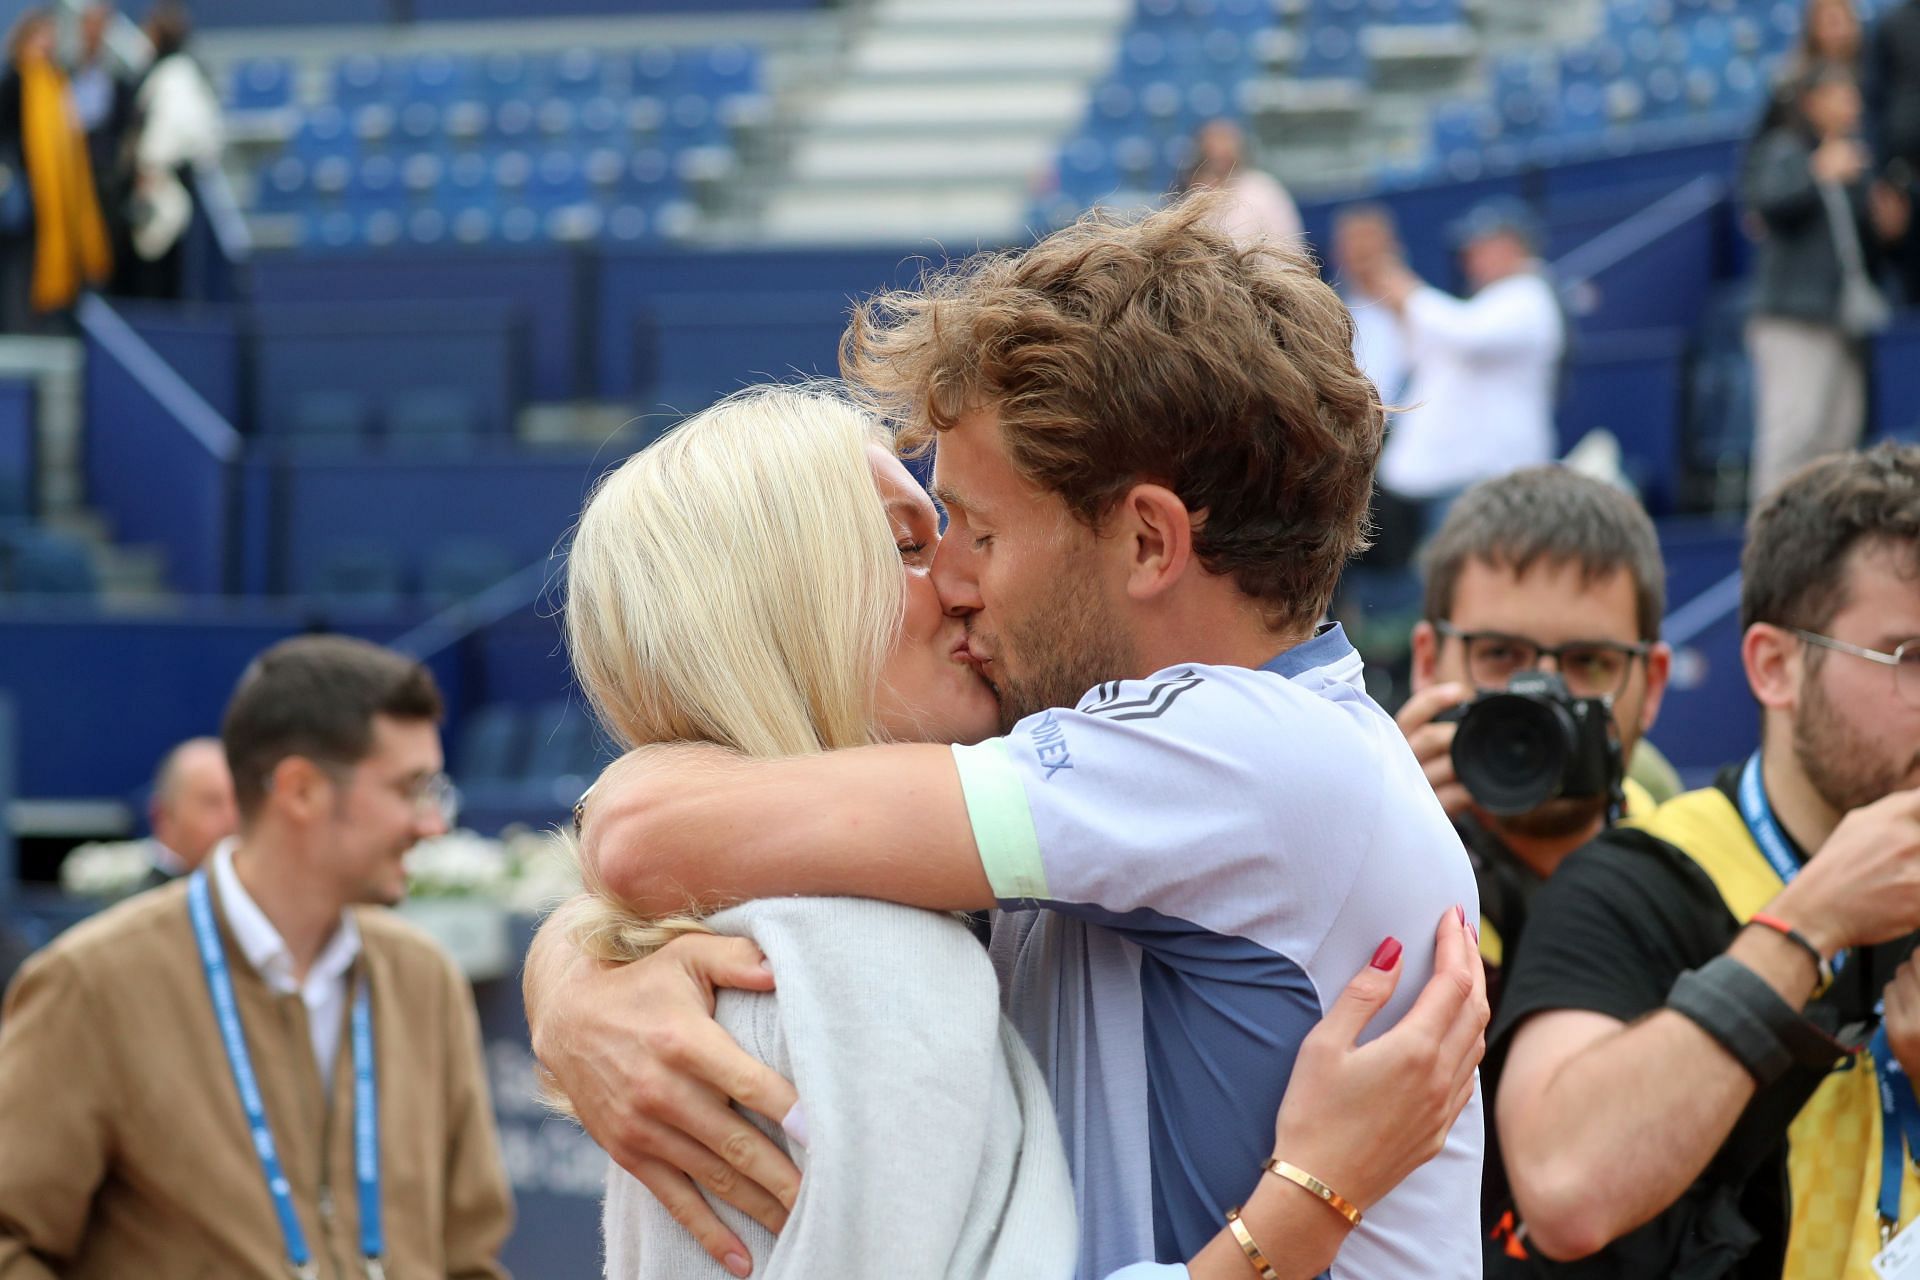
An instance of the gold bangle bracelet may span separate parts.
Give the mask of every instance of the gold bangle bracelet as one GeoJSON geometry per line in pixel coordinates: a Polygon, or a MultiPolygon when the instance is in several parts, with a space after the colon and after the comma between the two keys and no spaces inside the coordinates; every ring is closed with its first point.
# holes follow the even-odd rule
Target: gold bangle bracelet
{"type": "Polygon", "coordinates": [[[1258,1276],[1263,1280],[1279,1280],[1278,1276],[1260,1250],[1240,1216],[1238,1206],[1227,1210],[1225,1216],[1229,1228],[1258,1276]]]}
{"type": "Polygon", "coordinates": [[[1301,1187],[1322,1200],[1331,1208],[1342,1216],[1352,1225],[1357,1227],[1362,1222],[1362,1212],[1353,1204],[1322,1181],[1298,1167],[1276,1157],[1268,1161],[1264,1167],[1266,1171],[1301,1187]]]}

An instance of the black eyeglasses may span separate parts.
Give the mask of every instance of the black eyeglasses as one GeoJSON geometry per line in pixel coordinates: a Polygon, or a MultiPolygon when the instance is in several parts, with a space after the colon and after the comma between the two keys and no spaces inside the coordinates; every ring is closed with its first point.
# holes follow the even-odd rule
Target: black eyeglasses
{"type": "Polygon", "coordinates": [[[1549,645],[1505,633],[1461,630],[1445,620],[1436,620],[1432,624],[1441,635],[1462,641],[1465,650],[1468,679],[1480,689],[1503,688],[1515,674],[1537,668],[1542,658],[1551,658],[1570,692],[1578,697],[1595,698],[1617,697],[1625,688],[1635,662],[1648,656],[1652,644],[1588,640],[1549,645]]]}

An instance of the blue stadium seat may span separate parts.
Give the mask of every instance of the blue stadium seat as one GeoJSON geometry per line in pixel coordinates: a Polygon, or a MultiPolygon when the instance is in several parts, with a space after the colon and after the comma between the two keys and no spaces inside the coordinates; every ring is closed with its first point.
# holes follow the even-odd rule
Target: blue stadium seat
{"type": "Polygon", "coordinates": [[[470,57],[445,53],[429,53],[415,56],[405,62],[401,77],[402,94],[407,101],[432,106],[442,106],[472,94],[480,77],[480,64],[470,57]]]}
{"type": "Polygon", "coordinates": [[[544,68],[544,87],[546,93],[579,99],[605,93],[605,74],[601,52],[591,48],[580,47],[567,50],[553,57],[544,68]]]}
{"type": "Polygon", "coordinates": [[[428,555],[422,565],[421,578],[422,595],[432,602],[444,603],[468,599],[498,584],[522,567],[494,542],[469,539],[458,539],[439,544],[428,555]]]}
{"type": "Polygon", "coordinates": [[[664,97],[678,87],[679,57],[672,48],[662,45],[651,45],[638,50],[631,59],[630,84],[635,94],[650,94],[664,97]]]}
{"type": "Polygon", "coordinates": [[[534,67],[526,56],[518,53],[507,52],[488,55],[482,66],[479,85],[482,98],[497,102],[517,97],[525,97],[531,92],[534,82],[534,67]]]}
{"type": "Polygon", "coordinates": [[[361,161],[344,192],[348,206],[358,211],[387,207],[395,203],[403,189],[400,182],[400,165],[391,156],[375,155],[361,161]]]}
{"type": "Polygon", "coordinates": [[[396,96],[398,86],[385,59],[369,54],[357,54],[341,59],[334,68],[332,101],[344,110],[351,110],[368,105],[387,102],[396,96]]]}
{"type": "Polygon", "coordinates": [[[32,514],[33,478],[24,468],[8,463],[0,463],[0,528],[23,522],[32,514]]]}
{"type": "Polygon", "coordinates": [[[262,111],[277,110],[291,105],[293,96],[292,64],[285,58],[248,58],[236,64],[229,79],[226,103],[229,109],[239,111],[262,111]]]}
{"type": "MultiPolygon", "coordinates": [[[[303,441],[349,444],[359,442],[368,431],[369,413],[366,401],[358,393],[342,390],[306,392],[294,401],[286,428],[290,434],[303,441]]],[[[350,237],[355,224],[350,217],[346,223],[350,237]]]]}
{"type": "Polygon", "coordinates": [[[373,543],[340,542],[323,549],[317,557],[310,586],[312,593],[332,603],[365,608],[386,608],[399,604],[405,597],[405,573],[397,552],[390,546],[373,543]]]}
{"type": "Polygon", "coordinates": [[[410,445],[434,444],[445,445],[467,445],[475,434],[478,413],[473,399],[467,392],[452,388],[416,388],[396,393],[386,406],[385,419],[387,438],[391,443],[410,445]]]}
{"type": "Polygon", "coordinates": [[[581,707],[563,701],[543,704],[531,715],[532,739],[525,775],[534,782],[549,783],[567,779],[589,780],[598,773],[603,759],[600,737],[588,714],[581,707]]]}
{"type": "Polygon", "coordinates": [[[524,775],[530,737],[524,708],[510,704],[495,704],[472,709],[463,717],[455,757],[455,775],[463,786],[507,785],[519,781],[524,775]]]}
{"type": "Polygon", "coordinates": [[[339,107],[329,104],[314,109],[305,114],[294,135],[293,144],[296,153],[310,159],[353,151],[355,141],[349,131],[346,117],[339,107]]]}
{"type": "Polygon", "coordinates": [[[97,575],[87,545],[68,535],[50,529],[28,526],[6,535],[7,585],[14,594],[29,595],[90,596],[98,592],[97,575]]]}
{"type": "Polygon", "coordinates": [[[1295,73],[1303,80],[1333,79],[1367,81],[1371,78],[1370,60],[1360,39],[1358,27],[1329,23],[1311,29],[1307,44],[1295,73]]]}
{"type": "Polygon", "coordinates": [[[448,238],[451,225],[446,214],[441,209],[429,207],[412,210],[406,217],[406,237],[410,243],[425,246],[440,244],[448,238]]]}
{"type": "Polygon", "coordinates": [[[1355,33],[1368,21],[1368,0],[1309,0],[1306,16],[1309,32],[1318,28],[1337,27],[1355,33]]]}
{"type": "Polygon", "coordinates": [[[1095,204],[1115,191],[1123,184],[1112,150],[1095,137],[1081,135],[1068,143],[1061,153],[1059,176],[1061,190],[1083,205],[1095,204]]]}

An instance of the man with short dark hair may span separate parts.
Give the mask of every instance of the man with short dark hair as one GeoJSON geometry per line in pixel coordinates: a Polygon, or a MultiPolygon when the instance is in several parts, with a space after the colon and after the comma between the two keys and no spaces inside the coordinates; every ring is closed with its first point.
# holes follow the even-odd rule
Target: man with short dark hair
{"type": "Polygon", "coordinates": [[[0,1060],[0,1275],[28,1280],[156,1275],[376,1275],[492,1278],[512,1214],[485,1082],[470,989],[433,942],[376,908],[397,903],[405,892],[404,853],[446,827],[437,688],[419,663],[362,641],[321,635],[287,641],[263,653],[239,680],[222,729],[241,816],[240,837],[199,871],[76,926],[25,964],[7,994],[0,1060]]]}
{"type": "MultiPolygon", "coordinates": [[[[1521,814],[1498,814],[1477,803],[1456,774],[1452,753],[1458,722],[1439,718],[1483,692],[1505,689],[1513,676],[1545,669],[1562,679],[1572,697],[1608,699],[1623,762],[1631,757],[1658,715],[1671,665],[1671,652],[1658,639],[1665,603],[1665,570],[1652,520],[1629,494],[1560,466],[1525,469],[1474,487],[1459,501],[1421,556],[1425,614],[1412,635],[1412,695],[1397,717],[1439,798],[1461,832],[1476,866],[1483,914],[1482,948],[1496,971],[1505,948],[1517,943],[1531,897],[1566,857],[1606,828],[1611,797],[1600,793],[1556,798],[1521,814]]],[[[1628,808],[1649,809],[1652,800],[1628,779],[1628,808]]]]}
{"type": "MultiPolygon", "coordinates": [[[[1920,568],[1920,448],[1888,446],[1818,461],[1795,475],[1755,514],[1743,558],[1742,659],[1763,719],[1761,749],[1718,779],[1600,837],[1564,863],[1537,896],[1494,1030],[1500,1137],[1521,1220],[1515,1251],[1545,1259],[1582,1259],[1579,1276],[1711,1275],[1812,1280],[1894,1273],[1868,1263],[1920,1207],[1912,1160],[1894,1159],[1883,1170],[1880,1134],[1902,1135],[1916,1109],[1907,1074],[1920,1068],[1920,970],[1908,959],[1920,917],[1920,568]],[[1884,997],[1884,1032],[1865,1046],[1884,997]]],[[[1553,1268],[1516,1257],[1517,1274],[1553,1274],[1553,1268]]]]}

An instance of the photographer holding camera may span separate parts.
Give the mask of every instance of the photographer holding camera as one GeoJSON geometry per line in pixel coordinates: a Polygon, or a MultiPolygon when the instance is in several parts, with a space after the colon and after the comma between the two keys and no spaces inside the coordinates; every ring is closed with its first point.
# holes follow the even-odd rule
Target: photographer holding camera
{"type": "Polygon", "coordinates": [[[1920,1183],[1906,1154],[1920,1134],[1920,1108],[1907,1077],[1920,1068],[1920,971],[1910,959],[1920,918],[1920,639],[1920,448],[1889,446],[1822,459],[1796,474],[1754,516],[1743,558],[1741,659],[1762,714],[1762,749],[1725,769],[1717,782],[1603,834],[1562,865],[1534,899],[1525,945],[1510,966],[1493,1034],[1499,1134],[1521,1221],[1499,1274],[1817,1280],[1913,1276],[1915,1244],[1899,1230],[1920,1212],[1920,1183]]]}
{"type": "Polygon", "coordinates": [[[1475,865],[1482,905],[1481,946],[1489,971],[1489,997],[1497,1002],[1500,967],[1517,944],[1533,894],[1566,856],[1606,828],[1612,808],[1651,809],[1652,802],[1621,767],[1657,717],[1672,657],[1657,639],[1665,601],[1665,571],[1652,522],[1631,495],[1556,465],[1528,468],[1476,485],[1458,501],[1422,556],[1426,617],[1412,633],[1412,695],[1396,719],[1455,825],[1475,865]]]}
{"type": "MultiPolygon", "coordinates": [[[[1559,466],[1542,465],[1479,483],[1460,498],[1422,555],[1425,618],[1412,633],[1412,695],[1396,718],[1460,835],[1475,869],[1481,904],[1480,940],[1490,999],[1497,1014],[1503,965],[1516,953],[1535,893],[1568,855],[1606,829],[1623,808],[1639,814],[1655,807],[1650,795],[1625,776],[1625,766],[1659,711],[1672,657],[1658,638],[1665,602],[1665,571],[1652,521],[1630,494],[1559,466]]],[[[1513,1206],[1500,1165],[1498,1132],[1489,1117],[1482,1200],[1492,1267],[1503,1265],[1513,1206]]],[[[1496,1083],[1489,1063],[1482,1075],[1490,1092],[1496,1083]]]]}

